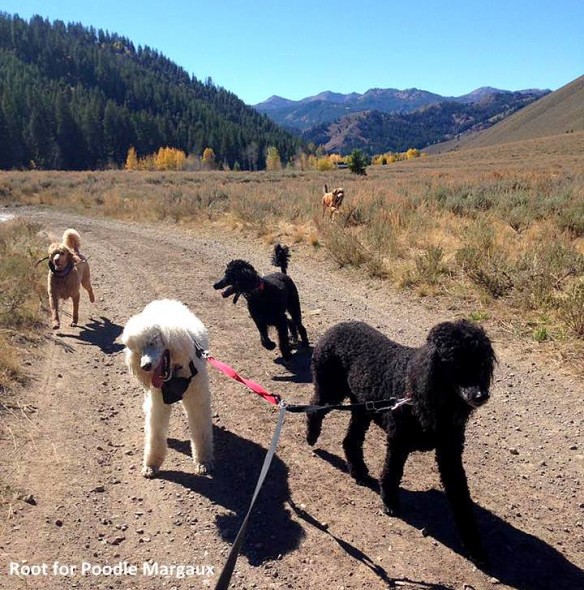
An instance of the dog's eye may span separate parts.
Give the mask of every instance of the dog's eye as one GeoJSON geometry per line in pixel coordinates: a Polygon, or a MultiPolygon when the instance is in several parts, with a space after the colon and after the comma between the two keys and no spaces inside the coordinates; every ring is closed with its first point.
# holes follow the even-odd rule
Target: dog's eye
{"type": "Polygon", "coordinates": [[[148,343],[148,347],[153,347],[157,345],[160,341],[160,335],[158,334],[154,334],[150,339],[148,343]]]}

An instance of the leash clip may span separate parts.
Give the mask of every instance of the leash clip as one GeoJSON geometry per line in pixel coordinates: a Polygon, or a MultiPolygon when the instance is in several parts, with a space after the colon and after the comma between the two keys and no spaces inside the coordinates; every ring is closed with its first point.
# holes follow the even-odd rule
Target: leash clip
{"type": "Polygon", "coordinates": [[[379,413],[384,411],[393,410],[393,400],[381,400],[379,401],[369,401],[365,402],[365,406],[366,410],[370,412],[379,413]]]}

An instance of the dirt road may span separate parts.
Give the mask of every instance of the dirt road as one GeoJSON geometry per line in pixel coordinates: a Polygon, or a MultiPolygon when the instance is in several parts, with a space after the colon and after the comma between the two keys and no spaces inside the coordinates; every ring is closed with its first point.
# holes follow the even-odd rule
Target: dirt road
{"type": "MultiPolygon", "coordinates": [[[[209,328],[213,355],[292,402],[306,402],[311,394],[308,354],[298,354],[290,369],[275,361],[278,354],[264,350],[242,299],[235,307],[211,287],[231,258],[244,258],[268,272],[270,247],[258,240],[222,235],[215,229],[184,232],[174,225],[145,226],[44,211],[18,212],[39,222],[55,237],[67,227],[76,227],[82,236],[82,251],[90,257],[97,302],[92,307],[83,292],[79,328],[68,327],[65,315],[61,330],[50,335],[41,355],[28,359],[33,384],[10,405],[29,404],[33,411],[8,414],[0,449],[9,482],[33,498],[14,502],[11,513],[0,524],[0,588],[177,589],[213,587],[249,502],[277,418],[275,408],[211,368],[216,467],[213,477],[195,476],[190,462],[186,421],[177,407],[172,411],[169,455],[159,479],[145,480],[140,473],[143,444],[142,393],[125,368],[118,338],[128,317],[155,298],[177,298],[189,306],[209,328]],[[183,578],[171,564],[198,566],[197,576],[183,578]],[[14,571],[26,564],[37,576],[10,575],[10,562],[14,571]]],[[[382,516],[378,493],[355,485],[345,470],[341,444],[348,416],[330,414],[315,451],[304,442],[304,418],[288,414],[276,457],[263,490],[233,580],[233,588],[345,589],[399,587],[450,589],[513,588],[531,590],[584,588],[584,411],[582,382],[542,360],[487,322],[500,361],[492,400],[470,420],[464,463],[492,567],[482,572],[463,556],[431,454],[416,454],[407,462],[403,485],[403,519],[382,516]]],[[[309,337],[314,343],[327,327],[341,320],[362,319],[398,341],[417,346],[433,324],[461,315],[428,300],[422,304],[404,294],[392,294],[382,284],[336,268],[324,253],[295,247],[289,271],[299,287],[309,337]]],[[[364,453],[373,474],[379,471],[385,448],[381,431],[371,428],[364,453]]]]}

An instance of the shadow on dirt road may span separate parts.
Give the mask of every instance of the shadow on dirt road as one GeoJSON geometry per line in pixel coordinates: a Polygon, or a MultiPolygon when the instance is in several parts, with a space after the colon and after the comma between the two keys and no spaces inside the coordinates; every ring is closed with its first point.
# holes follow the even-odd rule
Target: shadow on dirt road
{"type": "MultiPolygon", "coordinates": [[[[475,510],[490,564],[482,570],[503,583],[518,590],[573,590],[577,588],[584,588],[584,572],[548,543],[513,526],[490,511],[479,506],[475,503],[475,510]]],[[[461,555],[465,555],[453,524],[448,500],[443,492],[433,489],[425,491],[409,491],[401,488],[402,511],[400,517],[403,521],[420,530],[424,529],[426,534],[461,555]]],[[[346,462],[337,455],[321,449],[315,449],[315,454],[339,470],[346,472],[346,462]]],[[[378,492],[378,485],[372,477],[370,488],[378,492]]],[[[356,494],[359,487],[355,484],[356,494]]]]}
{"type": "MultiPolygon", "coordinates": [[[[216,517],[216,525],[221,538],[229,543],[233,542],[249,506],[266,452],[262,446],[221,428],[214,427],[215,467],[213,477],[199,477],[185,472],[161,471],[158,477],[177,483],[206,497],[229,510],[233,514],[221,514],[216,517]]],[[[290,511],[284,506],[290,495],[288,484],[288,467],[275,455],[251,518],[242,552],[254,566],[284,555],[298,547],[304,535],[302,527],[291,519],[290,511]]],[[[190,443],[170,438],[169,447],[190,456],[190,443]]]]}

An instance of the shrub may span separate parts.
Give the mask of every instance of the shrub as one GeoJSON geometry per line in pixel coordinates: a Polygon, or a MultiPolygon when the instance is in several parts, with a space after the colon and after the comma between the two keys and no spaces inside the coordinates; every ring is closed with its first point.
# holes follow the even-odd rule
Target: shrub
{"type": "Polygon", "coordinates": [[[332,257],[341,267],[348,266],[359,267],[371,259],[371,255],[357,237],[352,233],[343,229],[336,224],[328,224],[329,228],[323,224],[320,229],[325,239],[325,244],[332,257]]]}
{"type": "Polygon", "coordinates": [[[484,289],[491,297],[498,298],[507,295],[513,287],[513,281],[511,277],[511,268],[505,253],[496,247],[494,239],[494,229],[486,219],[480,219],[470,226],[466,232],[465,243],[455,254],[455,261],[464,273],[477,285],[484,289]]]}
{"type": "Polygon", "coordinates": [[[581,279],[568,291],[560,301],[559,308],[560,315],[574,334],[579,338],[584,338],[584,279],[581,279]]]}
{"type": "Polygon", "coordinates": [[[415,259],[416,268],[419,279],[431,285],[436,284],[441,274],[445,273],[447,269],[443,263],[444,253],[443,249],[438,246],[430,246],[425,249],[423,253],[417,256],[415,259]]]}

